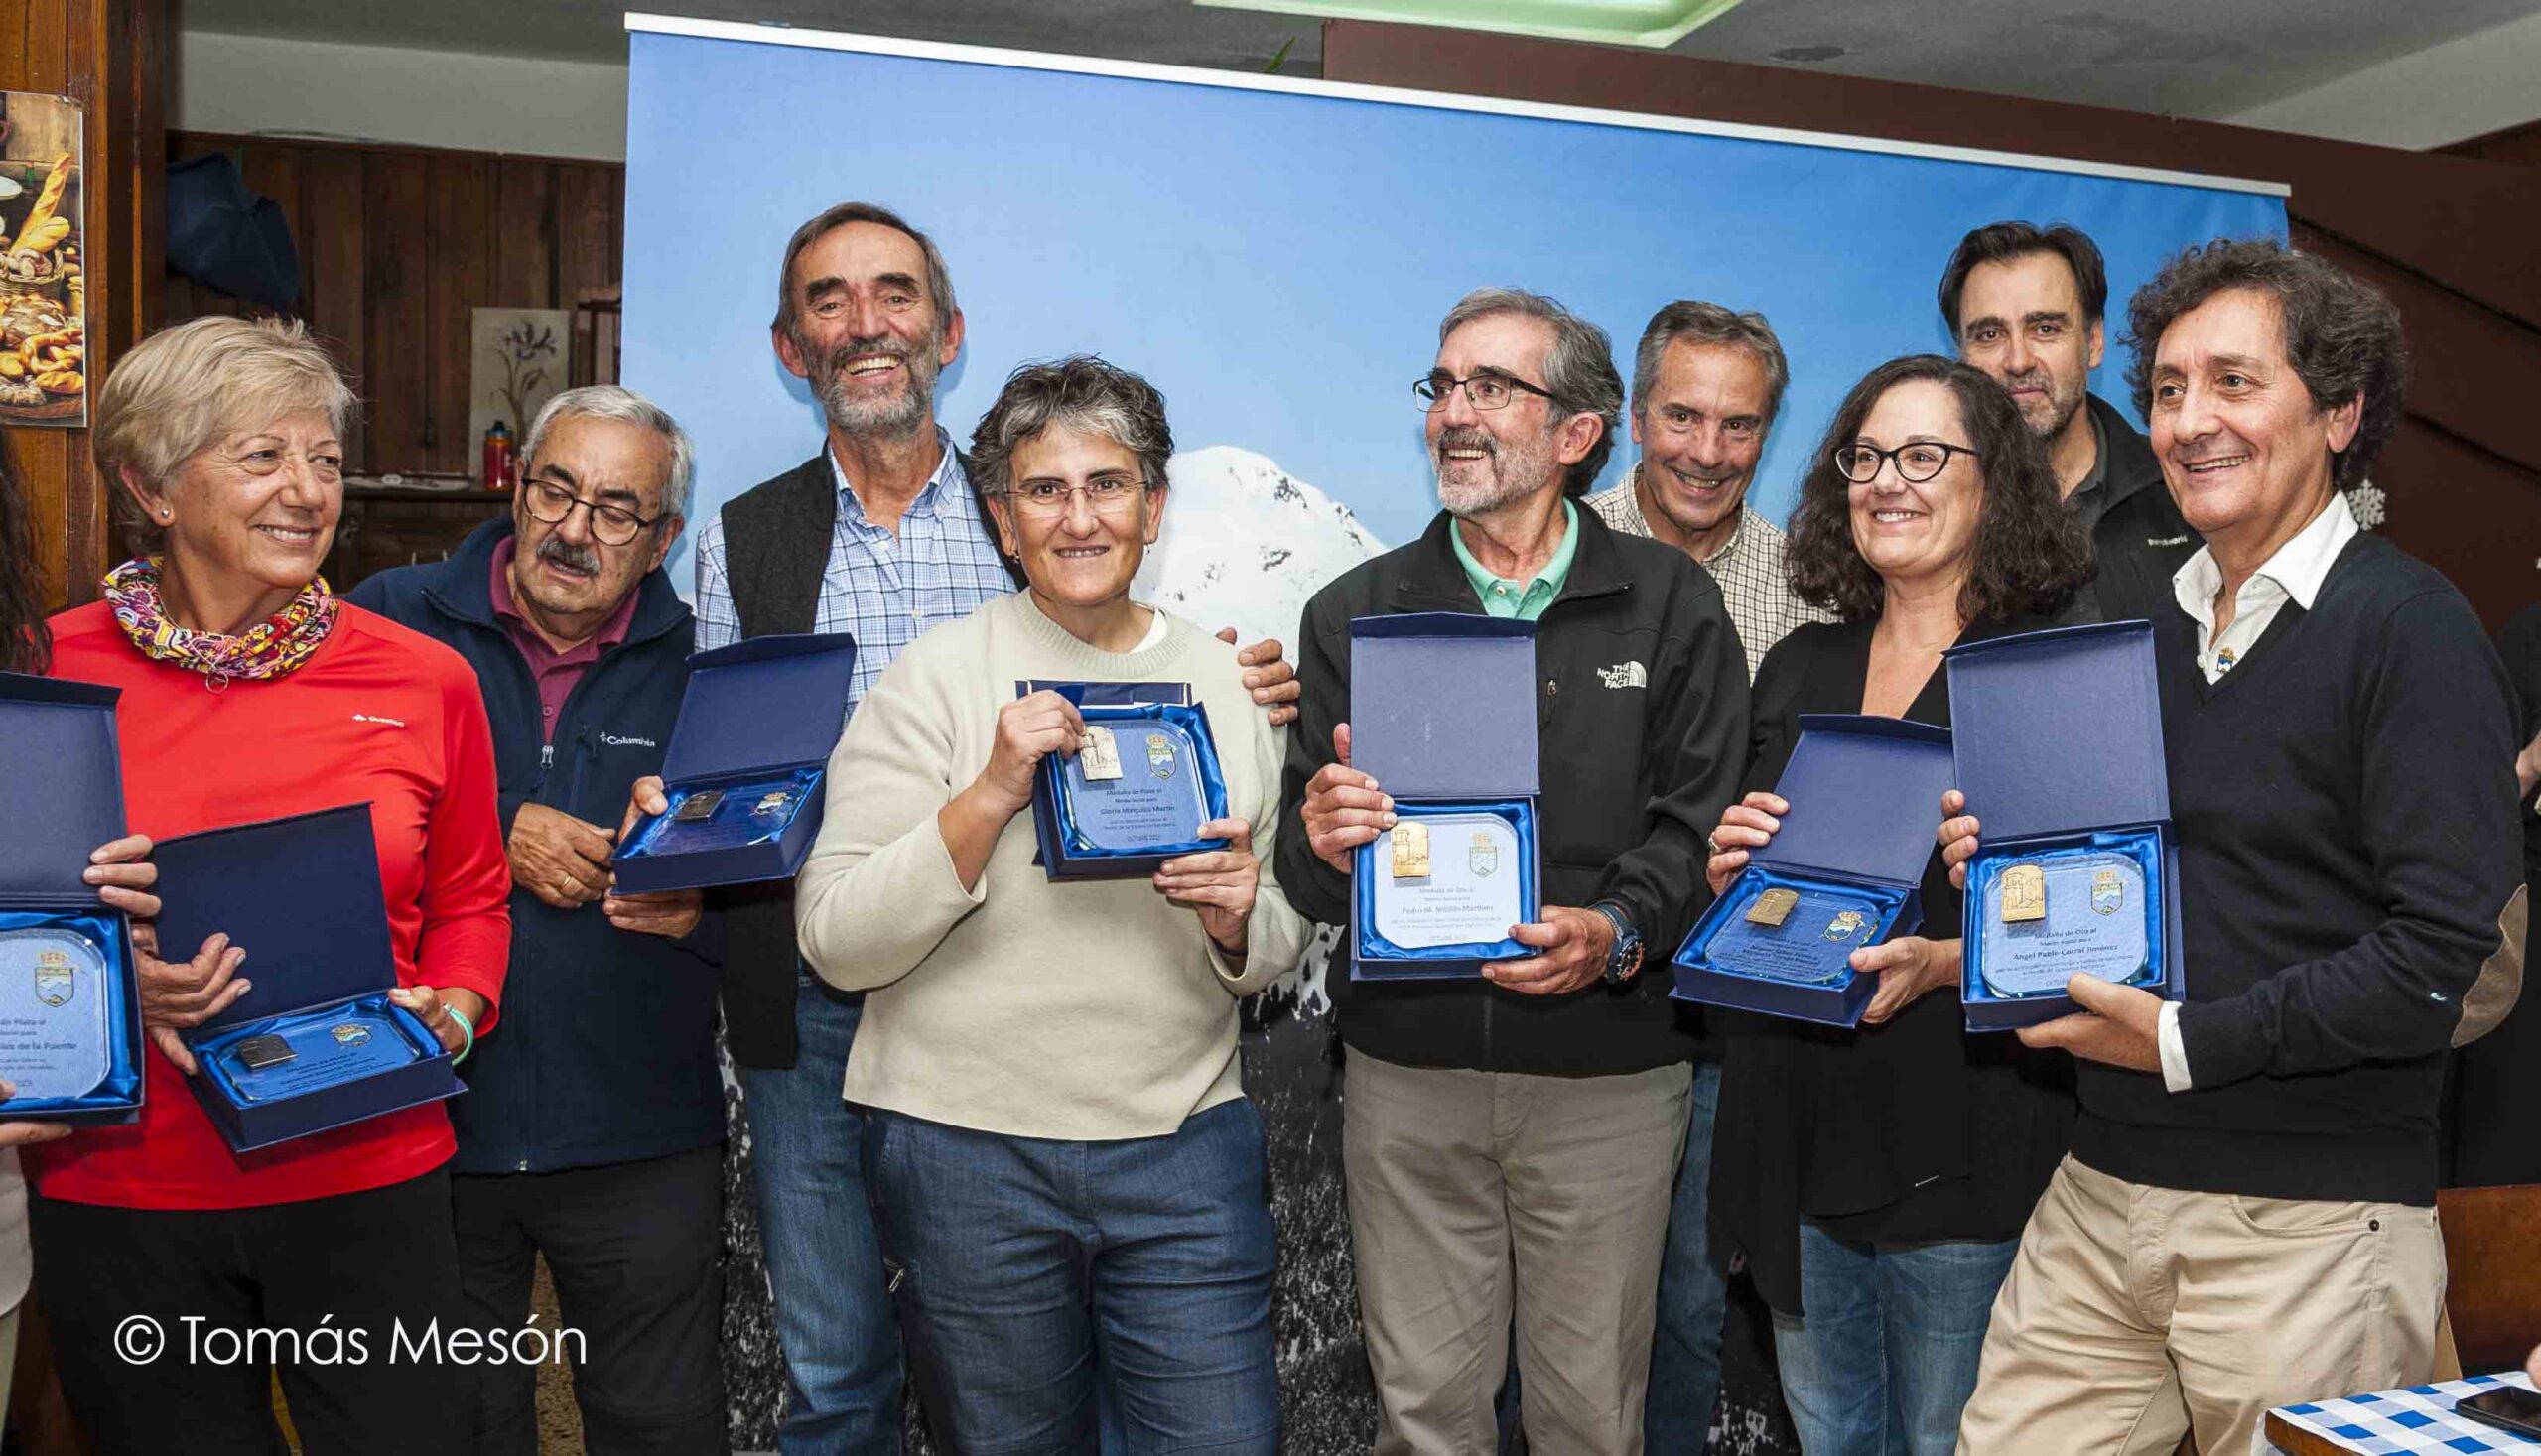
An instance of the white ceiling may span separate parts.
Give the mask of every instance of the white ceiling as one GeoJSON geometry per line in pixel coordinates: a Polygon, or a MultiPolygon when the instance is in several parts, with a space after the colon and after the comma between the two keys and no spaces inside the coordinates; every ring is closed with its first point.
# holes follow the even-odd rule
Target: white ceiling
{"type": "MultiPolygon", "coordinates": [[[[1681,54],[2203,117],[2225,117],[2453,39],[2541,12],[2541,0],[1750,0],[1675,46],[1681,54]]],[[[1319,24],[1308,18],[1192,6],[1185,0],[653,0],[659,10],[697,16],[1218,67],[1260,69],[1290,42],[1286,74],[1320,73],[1319,24]]],[[[181,0],[181,24],[192,30],[454,51],[623,61],[622,0],[181,0]]]]}

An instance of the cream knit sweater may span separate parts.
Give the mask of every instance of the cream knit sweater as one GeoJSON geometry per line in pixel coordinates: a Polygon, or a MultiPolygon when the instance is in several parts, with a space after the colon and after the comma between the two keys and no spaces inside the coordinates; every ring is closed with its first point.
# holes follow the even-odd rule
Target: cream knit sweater
{"type": "Polygon", "coordinates": [[[833,986],[869,993],[845,1078],[847,1099],[969,1129],[1042,1138],[1101,1140],[1170,1134],[1193,1113],[1240,1095],[1236,1000],[1292,967],[1312,931],[1275,884],[1270,861],[1283,744],[1242,683],[1236,649],[1175,618],[1158,643],[1131,653],[1106,653],[1068,634],[1019,592],[929,632],[906,649],[866,695],[829,762],[825,823],[797,882],[798,937],[805,960],[833,986]],[[1229,968],[1190,909],[1170,904],[1145,878],[1050,882],[1033,862],[1036,847],[1029,808],[1008,822],[976,888],[962,889],[935,815],[987,765],[1000,710],[1027,680],[1184,682],[1207,708],[1232,815],[1250,823],[1261,875],[1244,966],[1229,968]]]}

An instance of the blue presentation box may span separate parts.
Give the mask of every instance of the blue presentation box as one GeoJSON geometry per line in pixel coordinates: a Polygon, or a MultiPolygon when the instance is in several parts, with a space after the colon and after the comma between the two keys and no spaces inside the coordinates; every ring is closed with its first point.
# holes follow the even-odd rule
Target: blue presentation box
{"type": "Polygon", "coordinates": [[[450,1097],[467,1090],[437,1037],[386,993],[399,985],[368,804],[353,804],[290,817],[230,826],[167,840],[156,846],[163,909],[156,928],[164,955],[189,958],[214,933],[224,933],[249,956],[242,973],[254,989],[219,1015],[183,1033],[200,1069],[189,1086],[232,1149],[243,1153],[450,1097]]]}
{"type": "Polygon", "coordinates": [[[1350,971],[1354,980],[1477,978],[1486,963],[1532,956],[1538,952],[1506,935],[1505,925],[1539,920],[1540,856],[1537,818],[1539,787],[1535,623],[1478,614],[1434,612],[1357,618],[1352,622],[1352,760],[1395,800],[1399,823],[1438,828],[1425,853],[1436,874],[1396,880],[1393,835],[1383,836],[1354,855],[1350,971]],[[1486,889],[1493,903],[1515,906],[1503,915],[1467,915],[1474,937],[1405,945],[1389,938],[1385,922],[1391,904],[1420,904],[1430,894],[1449,928],[1457,924],[1455,897],[1473,898],[1486,889]]]}
{"type": "Polygon", "coordinates": [[[1855,715],[1803,715],[1801,734],[1774,791],[1792,806],[1770,845],[1751,854],[1750,862],[1703,914],[1674,958],[1675,998],[1839,1026],[1853,1027],[1878,987],[1878,977],[1857,975],[1848,964],[1851,952],[1921,926],[1920,882],[1934,851],[1941,797],[1953,779],[1950,732],[1911,721],[1855,715]],[[1771,923],[1749,918],[1761,898],[1782,890],[1768,906],[1771,923]]]}
{"type": "Polygon", "coordinates": [[[1962,997],[1969,1030],[2007,1029],[2042,1022],[2076,1010],[2064,989],[2072,973],[2084,971],[2176,1000],[2184,997],[2176,842],[2171,820],[2152,625],[2132,620],[2054,629],[1960,645],[1944,654],[1954,731],[1955,777],[1981,827],[1979,848],[1966,869],[1962,997]]]}
{"type": "Polygon", "coordinates": [[[844,729],[857,651],[853,638],[845,634],[765,635],[691,656],[689,680],[663,762],[667,812],[638,818],[610,861],[619,893],[644,893],[791,878],[808,856],[823,819],[826,764],[844,729]]]}
{"type": "Polygon", "coordinates": [[[1147,875],[1179,855],[1226,849],[1229,841],[1196,837],[1199,825],[1228,815],[1227,791],[1204,705],[1192,702],[1188,684],[1037,682],[1018,684],[1018,697],[1039,690],[1055,691],[1075,704],[1089,728],[1100,725],[1114,733],[1123,772],[1118,780],[1088,780],[1082,751],[1073,757],[1045,755],[1036,770],[1033,816],[1038,861],[1050,880],[1123,878],[1147,875]]]}
{"type": "Polygon", "coordinates": [[[0,672],[0,738],[11,750],[5,778],[6,830],[0,833],[0,1075],[17,1085],[17,1094],[0,1106],[0,1121],[39,1121],[90,1125],[133,1123],[144,1101],[143,1038],[132,949],[125,917],[101,904],[82,876],[94,849],[126,833],[115,713],[119,689],[84,683],[0,672]]]}

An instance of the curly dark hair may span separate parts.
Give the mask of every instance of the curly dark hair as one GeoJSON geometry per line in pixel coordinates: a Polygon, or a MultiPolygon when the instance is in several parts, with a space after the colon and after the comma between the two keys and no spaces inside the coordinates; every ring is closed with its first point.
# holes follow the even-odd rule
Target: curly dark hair
{"type": "Polygon", "coordinates": [[[1958,599],[1960,615],[1968,625],[2060,611],[2091,574],[2088,539],[2063,501],[2042,441],[2031,433],[2005,390],[1982,371],[1937,354],[1896,358],[1873,369],[1848,393],[1810,461],[1791,524],[1786,566],[1790,587],[1804,599],[1851,622],[1876,617],[1884,607],[1885,582],[1860,554],[1852,533],[1848,480],[1834,462],[1836,449],[1853,441],[1882,396],[1898,385],[1925,380],[1947,386],[1957,397],[1960,419],[1975,452],[1983,489],[1969,575],[1958,599]]]}
{"type": "Polygon", "coordinates": [[[1143,481],[1150,491],[1168,488],[1167,463],[1174,448],[1162,395],[1142,377],[1092,355],[1079,354],[1052,361],[1028,362],[1014,369],[976,427],[969,453],[972,475],[985,495],[1002,496],[1012,490],[1011,462],[1015,448],[1054,426],[1094,433],[1114,441],[1137,458],[1143,481]]]}
{"type": "Polygon", "coordinates": [[[2341,491],[2360,483],[2399,424],[2407,364],[2405,339],[2399,311],[2381,291],[2327,262],[2272,238],[2243,240],[2219,239],[2182,251],[2134,294],[2128,306],[2128,345],[2134,353],[2127,377],[2139,415],[2151,419],[2152,375],[2161,334],[2183,315],[2227,289],[2247,289],[2271,295],[2280,306],[2284,349],[2317,410],[2326,411],[2361,397],[2358,429],[2345,450],[2333,456],[2333,482],[2341,491]]]}
{"type": "Polygon", "coordinates": [[[0,435],[0,669],[31,673],[44,673],[49,666],[51,639],[45,618],[44,583],[37,562],[32,504],[25,490],[13,452],[4,433],[0,435]]]}

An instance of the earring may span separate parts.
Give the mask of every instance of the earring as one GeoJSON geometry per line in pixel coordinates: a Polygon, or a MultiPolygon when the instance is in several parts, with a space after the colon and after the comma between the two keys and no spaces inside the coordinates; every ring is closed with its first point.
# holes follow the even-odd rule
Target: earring
{"type": "Polygon", "coordinates": [[[173,515],[173,509],[163,503],[158,509],[157,514],[163,520],[171,519],[173,515]]]}

